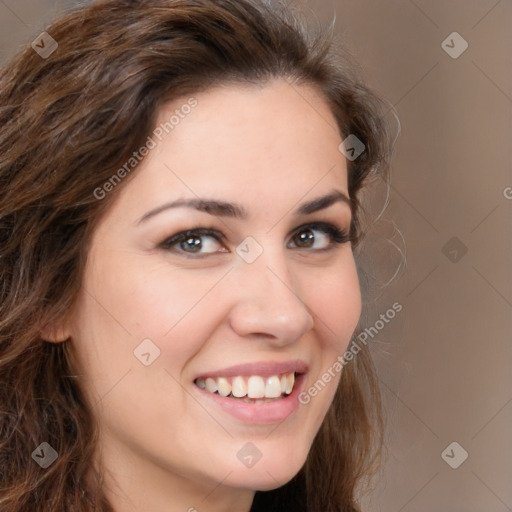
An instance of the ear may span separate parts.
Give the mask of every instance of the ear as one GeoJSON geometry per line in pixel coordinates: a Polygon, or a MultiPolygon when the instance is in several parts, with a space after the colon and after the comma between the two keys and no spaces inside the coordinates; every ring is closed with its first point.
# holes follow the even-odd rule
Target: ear
{"type": "Polygon", "coordinates": [[[68,340],[71,336],[70,331],[67,326],[65,320],[60,320],[58,321],[51,321],[46,324],[41,328],[40,333],[43,340],[53,343],[61,343],[68,340]]]}

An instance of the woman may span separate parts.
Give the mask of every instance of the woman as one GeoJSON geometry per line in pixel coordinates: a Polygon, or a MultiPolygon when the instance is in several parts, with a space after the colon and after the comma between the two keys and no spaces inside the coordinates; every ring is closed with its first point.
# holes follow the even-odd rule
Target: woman
{"type": "Polygon", "coordinates": [[[390,146],[378,99],[353,75],[346,61],[336,58],[328,35],[310,41],[300,24],[287,12],[245,0],[107,0],[66,15],[1,72],[0,85],[1,275],[0,394],[1,418],[0,507],[3,512],[40,511],[356,511],[359,485],[367,480],[379,454],[382,432],[378,386],[367,346],[351,356],[351,341],[361,315],[361,295],[353,251],[362,239],[360,192],[369,179],[386,173],[390,146]]]}

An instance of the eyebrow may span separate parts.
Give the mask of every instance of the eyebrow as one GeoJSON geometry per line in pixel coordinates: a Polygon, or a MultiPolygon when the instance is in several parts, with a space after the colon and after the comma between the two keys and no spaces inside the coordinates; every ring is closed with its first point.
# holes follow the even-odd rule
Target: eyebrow
{"type": "MultiPolygon", "coordinates": [[[[144,214],[137,222],[138,225],[161,213],[170,209],[185,207],[190,208],[216,216],[223,217],[227,217],[244,220],[248,218],[248,211],[242,206],[237,204],[211,199],[192,198],[190,199],[181,199],[164,204],[144,214]]],[[[303,204],[295,211],[294,216],[309,215],[329,207],[339,202],[348,204],[352,208],[352,203],[348,196],[341,191],[335,190],[330,193],[303,204]]]]}

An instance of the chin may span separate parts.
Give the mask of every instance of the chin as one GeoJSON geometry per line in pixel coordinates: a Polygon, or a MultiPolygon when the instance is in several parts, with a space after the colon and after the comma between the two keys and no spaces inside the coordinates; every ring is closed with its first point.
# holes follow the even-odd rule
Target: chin
{"type": "Polygon", "coordinates": [[[253,491],[270,491],[281,487],[290,481],[301,470],[300,466],[293,471],[279,472],[274,473],[263,470],[252,472],[250,473],[240,472],[236,475],[231,475],[229,485],[233,487],[249,489],[253,491]]]}
{"type": "Polygon", "coordinates": [[[281,487],[291,480],[300,471],[306,460],[309,449],[298,449],[296,443],[290,443],[286,450],[281,451],[277,450],[270,451],[270,456],[266,457],[264,456],[251,467],[245,467],[238,465],[232,468],[232,472],[229,478],[230,486],[248,488],[255,491],[268,491],[281,487]]]}

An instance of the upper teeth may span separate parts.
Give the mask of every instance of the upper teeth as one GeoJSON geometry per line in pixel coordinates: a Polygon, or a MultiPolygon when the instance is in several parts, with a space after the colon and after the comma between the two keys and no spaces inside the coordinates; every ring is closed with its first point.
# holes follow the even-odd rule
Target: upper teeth
{"type": "Polygon", "coordinates": [[[281,396],[281,394],[289,394],[292,392],[295,379],[294,372],[286,374],[265,377],[257,376],[250,376],[248,377],[238,376],[231,379],[223,377],[213,378],[198,378],[195,382],[201,388],[213,393],[217,392],[222,396],[226,397],[230,395],[241,398],[246,397],[254,399],[261,398],[276,398],[281,396]]]}

